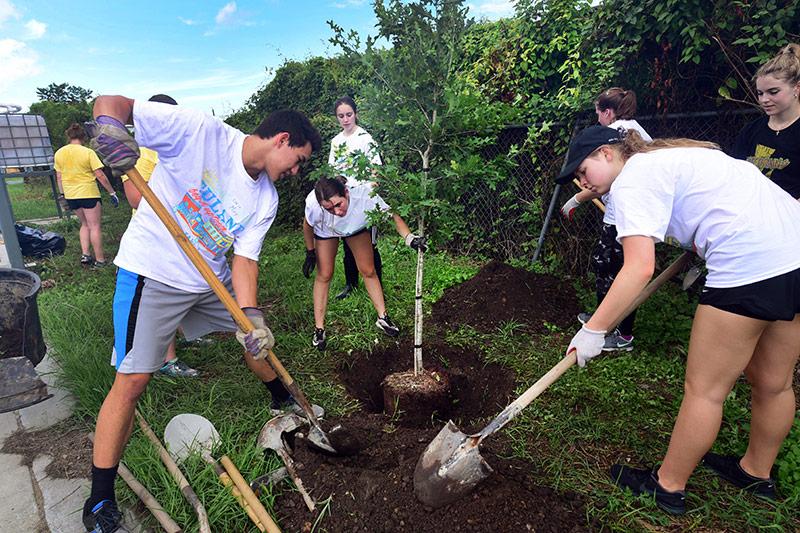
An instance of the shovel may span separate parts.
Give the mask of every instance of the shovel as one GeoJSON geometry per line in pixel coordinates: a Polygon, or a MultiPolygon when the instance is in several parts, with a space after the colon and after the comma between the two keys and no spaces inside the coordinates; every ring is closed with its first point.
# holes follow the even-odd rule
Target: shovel
{"type": "MultiPolygon", "coordinates": [[[[199,452],[204,461],[213,467],[223,486],[230,489],[231,493],[259,530],[271,533],[280,533],[280,530],[255,496],[250,490],[242,491],[240,486],[212,456],[211,451],[220,439],[219,433],[209,420],[199,415],[193,414],[179,414],[172,418],[164,429],[164,441],[170,454],[176,461],[181,462],[192,453],[199,452]]],[[[234,476],[242,477],[227,457],[224,457],[231,466],[231,470],[235,470],[234,476]]]]}
{"type": "Polygon", "coordinates": [[[288,413],[273,418],[264,425],[258,437],[257,443],[259,447],[266,449],[270,449],[276,452],[284,463],[286,467],[287,472],[295,484],[309,510],[313,512],[315,508],[315,502],[309,495],[295,469],[294,462],[287,449],[283,438],[283,434],[294,430],[304,424],[306,421],[296,414],[288,413]]]}
{"type": "MultiPolygon", "coordinates": [[[[251,322],[247,317],[222,283],[216,276],[196,248],[191,244],[178,224],[145,182],[136,168],[131,168],[125,173],[175,239],[184,252],[225,306],[240,329],[246,333],[250,333],[254,328],[251,322]]],[[[321,449],[336,455],[337,451],[331,444],[328,435],[323,431],[310,403],[294,380],[271,350],[266,350],[266,359],[284,385],[304,411],[307,419],[311,425],[308,437],[309,441],[321,449]]]]}
{"type": "MultiPolygon", "coordinates": [[[[433,507],[440,507],[456,500],[469,492],[491,473],[492,469],[480,454],[479,446],[484,439],[501,429],[572,366],[576,363],[577,358],[574,349],[518,398],[510,404],[480,432],[472,435],[465,435],[450,421],[429,444],[417,463],[414,474],[414,489],[416,497],[424,504],[433,507]]],[[[649,283],[614,323],[615,326],[650,296],[656,289],[683,269],[693,254],[686,251],[656,278],[649,283]]]]}

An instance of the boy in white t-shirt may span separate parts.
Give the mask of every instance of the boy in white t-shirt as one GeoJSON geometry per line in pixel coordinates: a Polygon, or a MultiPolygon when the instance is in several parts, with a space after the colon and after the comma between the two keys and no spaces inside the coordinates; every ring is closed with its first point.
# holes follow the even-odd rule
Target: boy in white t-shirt
{"type": "MultiPolygon", "coordinates": [[[[233,292],[238,303],[256,328],[249,335],[237,330],[237,340],[245,347],[245,362],[270,390],[273,408],[293,407],[293,399],[261,354],[274,345],[274,340],[257,305],[258,258],[264,236],[275,218],[279,198],[273,182],[298,173],[302,164],[322,145],[319,134],[303,114],[289,110],[271,113],[251,135],[246,135],[218,119],[190,109],[116,96],[99,96],[95,102],[92,146],[113,171],[121,174],[133,167],[139,156],[138,146],[123,124],[133,122],[139,143],[159,152],[159,162],[148,184],[219,279],[233,292]],[[233,247],[232,265],[229,269],[225,253],[233,247]]],[[[165,351],[179,324],[188,340],[215,331],[236,331],[233,319],[146,201],[142,202],[122,237],[115,263],[119,268],[113,306],[115,338],[112,359],[118,373],[98,415],[93,455],[91,495],[84,505],[83,522],[89,531],[115,531],[121,520],[115,501],[113,484],[119,462],[129,435],[136,404],[152,376],[162,366],[165,351]]]]}
{"type": "Polygon", "coordinates": [[[781,445],[794,421],[795,407],[792,379],[800,348],[800,223],[800,204],[763,176],[753,164],[726,156],[712,144],[684,139],[658,139],[647,145],[634,131],[621,138],[619,131],[596,125],[581,132],[570,144],[569,159],[559,179],[579,178],[582,186],[602,195],[610,190],[614,198],[618,238],[624,248],[624,264],[603,302],[572,340],[566,353],[575,352],[580,366],[601,353],[606,331],[649,282],[655,267],[655,243],[664,241],[694,251],[707,262],[708,274],[695,315],[688,352],[684,396],[666,454],[660,468],[636,469],[626,465],[613,465],[610,476],[619,486],[652,496],[661,508],[676,515],[685,512],[685,485],[700,460],[722,478],[762,498],[776,499],[775,482],[769,475],[781,445]],[[744,457],[708,453],[721,426],[723,401],[744,371],[752,388],[750,440],[744,457]]]}
{"type": "MultiPolygon", "coordinates": [[[[315,330],[311,344],[321,350],[325,349],[327,341],[324,322],[327,308],[329,287],[332,276],[339,240],[345,241],[350,247],[370,298],[378,314],[376,325],[380,330],[392,337],[399,335],[400,330],[389,317],[386,310],[382,286],[378,278],[373,260],[372,243],[369,228],[368,213],[375,211],[390,212],[390,207],[375,193],[371,184],[352,186],[346,185],[347,178],[340,176],[336,178],[321,178],[306,198],[305,216],[303,227],[306,250],[306,259],[301,270],[307,279],[315,267],[317,268],[313,291],[315,330]]],[[[414,235],[399,215],[391,214],[397,230],[411,249],[426,249],[425,239],[414,235]]]]}

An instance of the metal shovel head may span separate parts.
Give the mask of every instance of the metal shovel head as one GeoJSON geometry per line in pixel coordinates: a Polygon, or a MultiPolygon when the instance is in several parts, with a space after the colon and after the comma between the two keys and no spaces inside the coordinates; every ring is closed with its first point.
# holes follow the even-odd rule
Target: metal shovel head
{"type": "Polygon", "coordinates": [[[699,266],[693,266],[685,275],[683,279],[682,285],[682,289],[685,291],[689,289],[697,280],[701,276],[702,272],[699,266]]]}
{"type": "Polygon", "coordinates": [[[172,418],[167,425],[164,432],[164,441],[167,449],[172,457],[178,462],[182,461],[192,453],[210,454],[211,450],[220,440],[220,435],[209,420],[197,414],[179,414],[172,418]]]}
{"type": "Polygon", "coordinates": [[[414,474],[414,491],[416,496],[423,504],[436,508],[449,504],[471,491],[483,480],[490,475],[493,471],[479,453],[479,435],[467,435],[459,431],[451,420],[445,426],[429,444],[417,463],[414,474]]]}
{"type": "Polygon", "coordinates": [[[282,436],[284,432],[290,432],[306,423],[305,419],[293,413],[286,413],[275,417],[268,421],[262,428],[259,434],[257,441],[258,446],[267,449],[277,450],[279,448],[284,447],[282,436]]]}

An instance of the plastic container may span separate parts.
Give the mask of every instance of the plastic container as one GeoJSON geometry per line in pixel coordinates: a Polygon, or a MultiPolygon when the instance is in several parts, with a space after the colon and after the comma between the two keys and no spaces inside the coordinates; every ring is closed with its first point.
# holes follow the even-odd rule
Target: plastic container
{"type": "Polygon", "coordinates": [[[18,269],[0,268],[0,359],[24,356],[35,366],[43,359],[46,351],[46,346],[44,342],[38,310],[37,297],[41,287],[41,281],[35,273],[26,270],[18,269]]]}

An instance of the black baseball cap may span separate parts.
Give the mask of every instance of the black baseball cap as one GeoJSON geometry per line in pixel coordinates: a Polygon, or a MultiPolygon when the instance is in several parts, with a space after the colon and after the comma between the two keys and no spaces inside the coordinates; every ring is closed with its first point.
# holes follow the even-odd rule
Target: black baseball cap
{"type": "Polygon", "coordinates": [[[605,145],[614,144],[621,142],[624,136],[624,130],[622,131],[604,126],[594,125],[583,130],[570,142],[567,162],[562,171],[556,179],[557,183],[562,184],[570,181],[574,173],[583,160],[601,146],[605,145]]]}

